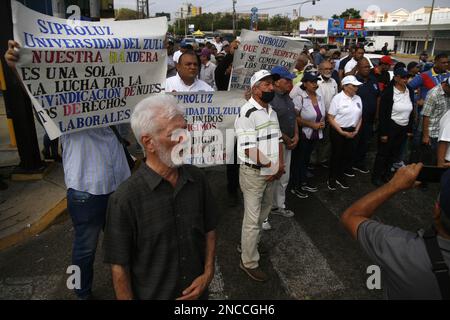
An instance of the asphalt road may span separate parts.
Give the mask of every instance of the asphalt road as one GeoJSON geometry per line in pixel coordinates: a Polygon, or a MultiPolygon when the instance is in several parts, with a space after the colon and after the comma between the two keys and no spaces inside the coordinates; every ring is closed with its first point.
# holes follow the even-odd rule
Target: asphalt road
{"type": "MultiPolygon", "coordinates": [[[[321,189],[307,199],[299,199],[288,193],[287,204],[295,213],[294,218],[271,217],[272,230],[263,232],[262,242],[270,249],[268,254],[262,256],[261,265],[269,274],[271,278],[267,283],[257,283],[247,277],[239,268],[239,255],[235,248],[239,241],[243,212],[242,202],[235,205],[226,192],[226,180],[224,166],[205,170],[217,199],[221,218],[218,228],[216,275],[211,286],[211,298],[220,299],[379,299],[383,296],[381,290],[368,290],[366,286],[367,269],[372,263],[339,224],[339,217],[350,204],[373,189],[369,175],[359,174],[351,180],[351,189],[331,192],[326,187],[327,169],[315,168],[313,181],[321,189]]],[[[74,294],[66,286],[67,277],[66,270],[70,264],[73,227],[67,212],[43,233],[24,243],[0,252],[0,299],[74,299],[74,294]]],[[[405,192],[396,196],[378,210],[377,216],[381,221],[413,231],[430,224],[433,202],[437,195],[437,186],[431,184],[427,190],[418,189],[405,192]]],[[[95,265],[94,294],[98,299],[114,299],[109,267],[102,263],[102,250],[100,244],[95,265]]],[[[37,124],[38,137],[41,144],[43,131],[37,124]]],[[[398,58],[407,64],[412,59],[398,58]]]]}
{"type": "MultiPolygon", "coordinates": [[[[235,248],[239,240],[243,213],[242,202],[235,205],[226,192],[226,181],[225,168],[221,166],[205,170],[217,200],[221,217],[218,229],[216,275],[211,287],[211,298],[218,299],[382,299],[382,290],[368,290],[366,286],[367,269],[372,263],[343,229],[338,220],[339,216],[352,202],[373,189],[368,176],[360,174],[351,179],[351,189],[330,191],[326,187],[327,169],[315,168],[313,180],[321,189],[307,199],[298,199],[288,194],[287,204],[295,213],[294,218],[271,217],[272,230],[264,232],[262,239],[264,245],[270,249],[268,254],[262,256],[261,266],[270,274],[270,280],[265,283],[258,283],[252,280],[238,267],[240,257],[235,248]]],[[[0,299],[74,299],[74,295],[66,286],[67,277],[66,270],[70,263],[72,236],[73,231],[70,220],[65,213],[48,230],[24,243],[0,252],[0,299]]],[[[433,202],[437,195],[437,186],[430,185],[427,190],[412,190],[397,195],[378,210],[377,217],[385,223],[395,225],[414,231],[431,223],[431,213],[433,202]]],[[[100,245],[95,265],[94,294],[97,299],[114,299],[109,269],[102,262],[102,250],[100,245]]]]}

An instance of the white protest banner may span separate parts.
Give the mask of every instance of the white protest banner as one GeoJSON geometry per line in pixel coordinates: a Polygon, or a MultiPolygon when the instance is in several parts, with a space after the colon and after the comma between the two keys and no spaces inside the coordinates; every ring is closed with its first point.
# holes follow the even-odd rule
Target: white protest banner
{"type": "Polygon", "coordinates": [[[197,166],[207,166],[233,163],[235,133],[234,132],[234,123],[236,118],[240,111],[240,107],[244,105],[246,101],[241,93],[220,91],[222,92],[193,92],[171,93],[178,101],[185,111],[185,118],[187,122],[187,130],[189,134],[187,141],[188,145],[185,144],[182,158],[184,163],[190,163],[197,166]]]}
{"type": "Polygon", "coordinates": [[[29,9],[16,1],[12,1],[12,7],[14,30],[14,39],[20,44],[20,60],[17,66],[17,70],[33,103],[37,114],[51,140],[61,135],[91,128],[108,126],[129,121],[133,107],[143,98],[151,94],[163,92],[165,87],[167,53],[163,44],[167,30],[167,17],[128,21],[90,22],[61,19],[41,14],[29,9]]]}
{"type": "Polygon", "coordinates": [[[230,84],[230,90],[247,90],[250,86],[250,79],[255,72],[264,69],[270,71],[274,66],[279,65],[284,66],[291,72],[295,69],[296,60],[303,50],[304,44],[299,42],[280,37],[275,36],[262,32],[257,32],[243,29],[241,33],[241,43],[235,52],[233,60],[233,69],[230,84]]]}

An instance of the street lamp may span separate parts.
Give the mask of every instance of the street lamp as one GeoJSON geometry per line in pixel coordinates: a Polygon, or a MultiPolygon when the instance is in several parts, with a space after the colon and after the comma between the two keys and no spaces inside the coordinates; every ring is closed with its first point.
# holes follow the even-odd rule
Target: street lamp
{"type": "Polygon", "coordinates": [[[434,7],[435,0],[433,0],[432,3],[429,19],[428,26],[427,25],[426,40],[424,46],[424,51],[427,51],[428,47],[429,40],[429,36],[431,24],[432,18],[434,7]]]}
{"type": "Polygon", "coordinates": [[[298,15],[299,19],[299,24],[298,29],[299,35],[300,37],[300,26],[301,20],[300,22],[301,14],[301,9],[304,4],[308,3],[312,3],[314,6],[316,3],[316,1],[321,1],[319,0],[308,0],[304,1],[300,3],[299,4],[299,11],[298,15]]]}
{"type": "Polygon", "coordinates": [[[235,38],[236,34],[236,14],[235,5],[236,7],[237,0],[232,0],[233,8],[233,18],[232,16],[233,22],[232,20],[233,28],[233,35],[235,38]]]}

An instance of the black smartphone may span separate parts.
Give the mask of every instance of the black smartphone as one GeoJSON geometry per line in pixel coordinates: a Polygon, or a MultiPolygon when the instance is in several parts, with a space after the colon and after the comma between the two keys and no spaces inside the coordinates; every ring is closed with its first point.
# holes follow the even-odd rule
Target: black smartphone
{"type": "Polygon", "coordinates": [[[442,175],[449,169],[447,168],[438,167],[434,166],[430,166],[424,165],[419,174],[417,178],[417,181],[434,183],[440,183],[442,175]]]}

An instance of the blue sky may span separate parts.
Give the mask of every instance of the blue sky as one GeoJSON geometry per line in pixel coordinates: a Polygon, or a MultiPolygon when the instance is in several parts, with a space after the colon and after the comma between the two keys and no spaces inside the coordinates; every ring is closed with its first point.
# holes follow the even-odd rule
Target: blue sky
{"type": "MultiPolygon", "coordinates": [[[[339,1],[335,0],[320,0],[314,6],[310,3],[303,5],[301,11],[303,16],[309,17],[313,15],[319,15],[328,18],[335,13],[340,13],[347,8],[354,7],[363,13],[369,6],[374,5],[378,6],[383,11],[392,11],[402,7],[411,11],[419,8],[423,6],[431,6],[431,0],[402,0],[398,1],[386,0],[354,0],[350,1],[346,0],[339,1]]],[[[279,14],[292,16],[293,9],[298,9],[298,5],[291,5],[297,3],[302,2],[302,0],[262,0],[258,1],[252,0],[237,0],[236,8],[238,12],[249,12],[252,7],[262,8],[261,12],[272,14],[279,14]]],[[[204,12],[209,12],[232,11],[232,0],[192,0],[188,1],[195,6],[202,6],[204,12]]],[[[149,0],[150,8],[150,12],[159,12],[164,11],[174,14],[179,8],[184,1],[178,0],[149,0]]],[[[136,0],[114,0],[115,4],[115,8],[122,7],[136,8],[136,0]]],[[[434,5],[443,7],[450,6],[450,0],[436,0],[434,5]]]]}

